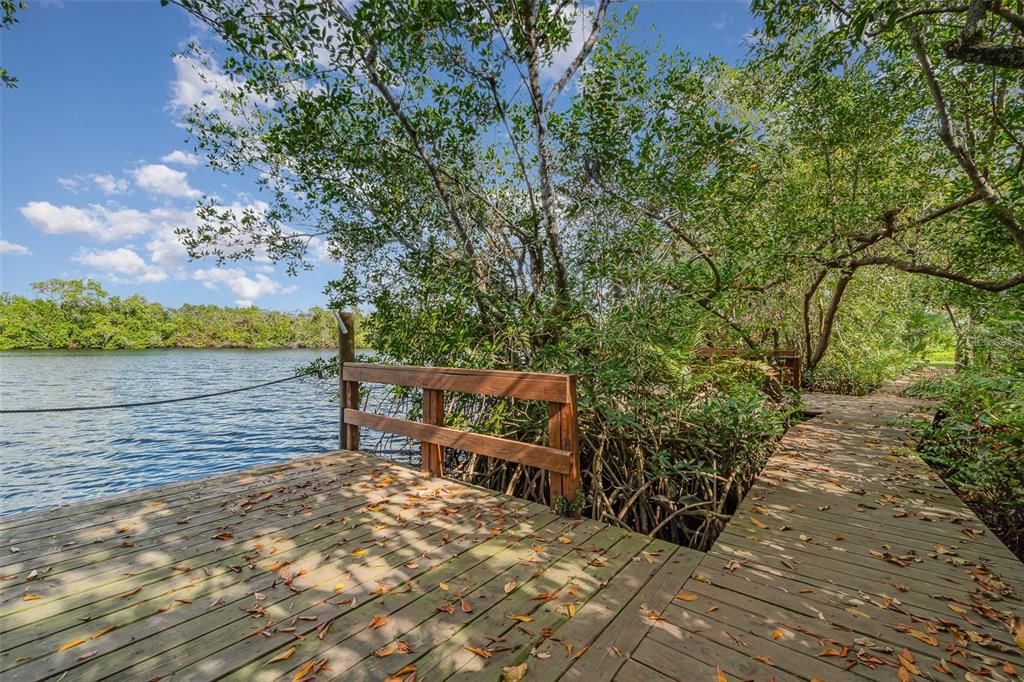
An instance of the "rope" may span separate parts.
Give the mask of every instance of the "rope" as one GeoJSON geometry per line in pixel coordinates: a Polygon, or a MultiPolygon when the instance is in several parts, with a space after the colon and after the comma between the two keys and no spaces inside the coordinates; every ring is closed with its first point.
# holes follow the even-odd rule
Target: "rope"
{"type": "Polygon", "coordinates": [[[87,406],[56,407],[46,408],[0,409],[0,414],[41,413],[64,412],[84,411],[129,408],[153,405],[167,404],[201,399],[248,391],[301,378],[303,375],[292,376],[245,387],[192,396],[151,401],[87,406]]]}

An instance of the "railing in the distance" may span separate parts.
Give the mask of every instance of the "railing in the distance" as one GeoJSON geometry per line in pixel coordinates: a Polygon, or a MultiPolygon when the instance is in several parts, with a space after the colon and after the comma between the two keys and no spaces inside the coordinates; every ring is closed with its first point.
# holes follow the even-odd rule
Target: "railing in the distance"
{"type": "Polygon", "coordinates": [[[425,367],[344,362],[341,373],[342,415],[342,447],[356,451],[359,446],[359,427],[365,427],[421,441],[423,471],[433,476],[443,476],[443,448],[448,447],[544,469],[549,472],[551,504],[555,505],[559,497],[572,501],[575,497],[580,479],[575,376],[525,372],[425,367]],[[541,401],[548,403],[548,445],[544,446],[453,429],[445,426],[444,401],[446,391],[541,401]],[[384,416],[360,410],[359,383],[370,383],[419,388],[423,390],[423,422],[417,422],[384,416]]]}

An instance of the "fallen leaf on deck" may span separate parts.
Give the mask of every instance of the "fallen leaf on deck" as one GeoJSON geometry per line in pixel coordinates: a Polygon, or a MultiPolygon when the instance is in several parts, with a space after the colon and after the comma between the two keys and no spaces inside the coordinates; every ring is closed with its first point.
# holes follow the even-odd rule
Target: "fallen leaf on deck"
{"type": "Polygon", "coordinates": [[[460,607],[463,613],[473,613],[473,607],[467,599],[463,598],[460,601],[460,607]]]}
{"type": "Polygon", "coordinates": [[[98,652],[98,650],[91,650],[77,657],[76,661],[84,661],[89,659],[95,656],[98,652]]]}
{"type": "Polygon", "coordinates": [[[440,583],[439,584],[439,588],[444,591],[448,591],[449,587],[448,583],[442,582],[440,583]]]}
{"type": "Polygon", "coordinates": [[[386,625],[389,621],[388,617],[380,615],[375,615],[371,620],[368,626],[371,629],[378,629],[386,625]]]}
{"type": "Polygon", "coordinates": [[[96,639],[108,633],[117,627],[113,625],[107,627],[92,635],[89,639],[96,639]]]}
{"type": "Polygon", "coordinates": [[[515,579],[512,579],[505,583],[504,587],[504,591],[506,594],[510,593],[516,589],[517,583],[515,579]]]}
{"type": "Polygon", "coordinates": [[[752,659],[760,662],[766,665],[774,667],[773,659],[769,656],[753,656],[752,659]]]}
{"type": "Polygon", "coordinates": [[[676,594],[675,598],[682,601],[689,602],[695,601],[699,599],[699,595],[691,593],[680,592],[676,594]]]}
{"type": "Polygon", "coordinates": [[[297,646],[293,645],[283,652],[272,658],[267,661],[267,664],[278,662],[286,660],[290,658],[295,654],[297,650],[297,646]]]}
{"type": "Polygon", "coordinates": [[[763,530],[769,528],[769,525],[759,520],[754,518],[750,518],[751,523],[758,528],[763,530]]]}
{"type": "Polygon", "coordinates": [[[311,673],[318,663],[318,660],[313,659],[302,665],[295,673],[292,678],[292,682],[297,682],[301,680],[311,673]]]}
{"type": "Polygon", "coordinates": [[[531,622],[535,619],[533,617],[527,614],[515,614],[507,617],[514,620],[520,622],[531,622]]]}
{"type": "Polygon", "coordinates": [[[773,633],[772,636],[772,641],[777,640],[781,638],[785,635],[784,631],[778,628],[776,628],[773,633]]]}
{"type": "Polygon", "coordinates": [[[465,645],[465,649],[473,653],[482,658],[490,658],[493,653],[472,645],[465,645]]]}
{"type": "Polygon", "coordinates": [[[374,654],[377,657],[382,658],[391,656],[399,650],[399,646],[397,642],[394,642],[390,644],[380,648],[375,651],[374,654]]]}
{"type": "Polygon", "coordinates": [[[351,552],[351,555],[356,557],[360,557],[366,554],[367,552],[366,548],[359,548],[351,552]]]}
{"type": "MultiPolygon", "coordinates": [[[[29,601],[41,599],[40,595],[33,593],[27,593],[22,595],[22,601],[29,601]]],[[[142,588],[138,588],[134,591],[136,592],[142,588]]],[[[135,592],[129,593],[129,594],[133,594],[135,592]]],[[[126,595],[124,596],[130,596],[126,595]]]]}
{"type": "Polygon", "coordinates": [[[525,662],[515,666],[502,666],[500,682],[518,682],[525,678],[528,668],[528,663],[525,662]]]}
{"type": "Polygon", "coordinates": [[[399,670],[395,672],[390,676],[385,679],[385,682],[403,682],[406,678],[408,676],[415,673],[416,669],[416,663],[408,663],[399,670]]]}
{"type": "Polygon", "coordinates": [[[728,682],[728,678],[725,674],[720,668],[716,668],[716,682],[728,682]]]}
{"type": "Polygon", "coordinates": [[[79,645],[85,643],[86,640],[82,639],[76,639],[65,644],[58,649],[58,653],[63,652],[79,645]]]}
{"type": "Polygon", "coordinates": [[[334,586],[333,591],[334,592],[339,592],[345,589],[346,585],[344,582],[339,582],[334,586]]]}

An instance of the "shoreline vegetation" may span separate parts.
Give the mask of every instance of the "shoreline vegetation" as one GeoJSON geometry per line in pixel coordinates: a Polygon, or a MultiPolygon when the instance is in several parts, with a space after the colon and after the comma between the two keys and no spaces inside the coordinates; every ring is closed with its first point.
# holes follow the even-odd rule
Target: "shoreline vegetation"
{"type": "MultiPolygon", "coordinates": [[[[316,306],[306,311],[285,312],[249,307],[230,307],[186,304],[175,308],[152,302],[137,294],[124,298],[108,294],[96,280],[50,280],[32,284],[36,297],[0,293],[0,350],[134,350],[172,348],[189,349],[239,349],[336,348],[337,329],[332,311],[316,306]]],[[[363,340],[357,318],[357,343],[363,340]]]]}

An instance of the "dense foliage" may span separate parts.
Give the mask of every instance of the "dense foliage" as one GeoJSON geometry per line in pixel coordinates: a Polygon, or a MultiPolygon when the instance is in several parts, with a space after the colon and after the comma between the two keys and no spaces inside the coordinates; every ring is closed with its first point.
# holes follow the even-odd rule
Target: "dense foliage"
{"type": "Polygon", "coordinates": [[[918,424],[921,434],[919,452],[971,505],[1004,542],[1024,560],[1024,301],[1013,306],[988,311],[989,318],[973,318],[959,327],[962,351],[958,371],[919,382],[909,389],[910,394],[939,400],[939,405],[935,420],[918,424]]]}
{"type": "Polygon", "coordinates": [[[31,298],[6,294],[0,295],[0,350],[21,349],[69,349],[217,348],[228,347],[252,348],[296,347],[303,348],[324,348],[337,346],[336,322],[330,311],[317,307],[302,313],[286,313],[255,308],[230,308],[211,305],[185,305],[178,308],[169,308],[135,295],[125,298],[109,295],[97,282],[90,280],[50,280],[32,284],[38,296],[31,298]]]}
{"type": "MultiPolygon", "coordinates": [[[[181,233],[192,255],[228,261],[261,252],[300,268],[311,238],[324,239],[346,273],[329,288],[333,305],[371,305],[370,342],[388,360],[405,363],[568,371],[579,374],[586,512],[594,517],[701,545],[712,535],[787,417],[789,406],[756,363],[703,364],[693,356],[700,345],[799,350],[810,386],[860,393],[907,366],[975,309],[1016,297],[1024,280],[1022,71],[978,57],[975,50],[1012,42],[1017,14],[955,9],[918,12],[919,0],[754,2],[764,26],[748,62],[737,67],[680,53],[652,52],[633,39],[632,14],[609,12],[609,0],[590,3],[541,0],[306,2],[302,0],[174,0],[221,39],[214,52],[193,44],[184,55],[219,91],[187,117],[196,145],[215,169],[259,173],[272,207],[239,218],[210,198],[200,207],[201,226],[181,233]]],[[[449,469],[467,479],[542,500],[540,474],[450,452],[449,469]]],[[[479,428],[540,438],[537,415],[521,407],[497,410],[479,428]]]]}

